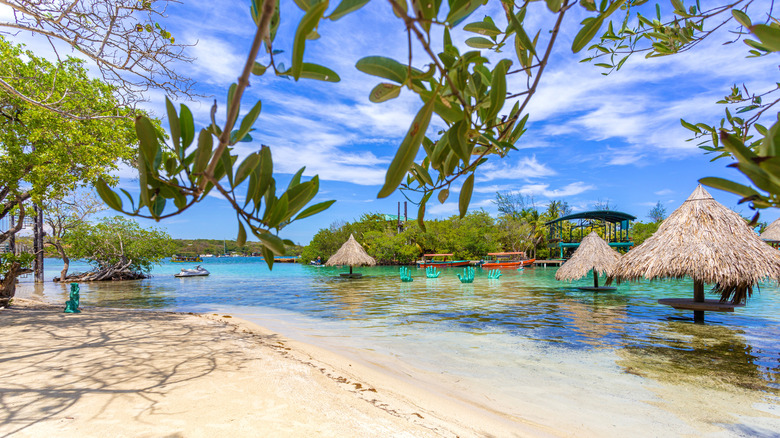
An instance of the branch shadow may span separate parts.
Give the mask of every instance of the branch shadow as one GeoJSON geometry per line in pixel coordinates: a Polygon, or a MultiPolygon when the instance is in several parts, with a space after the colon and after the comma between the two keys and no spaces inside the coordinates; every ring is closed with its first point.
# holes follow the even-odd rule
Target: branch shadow
{"type": "Polygon", "coordinates": [[[35,308],[9,308],[0,312],[0,437],[10,436],[43,421],[59,418],[85,397],[101,395],[102,406],[92,419],[111,409],[112,403],[119,398],[131,396],[140,398],[143,408],[135,417],[139,422],[141,416],[156,415],[157,405],[169,387],[206,376],[218,369],[240,370],[251,360],[235,341],[235,336],[221,324],[180,314],[161,312],[95,309],[86,309],[80,314],[63,314],[61,308],[39,306],[35,308]]]}

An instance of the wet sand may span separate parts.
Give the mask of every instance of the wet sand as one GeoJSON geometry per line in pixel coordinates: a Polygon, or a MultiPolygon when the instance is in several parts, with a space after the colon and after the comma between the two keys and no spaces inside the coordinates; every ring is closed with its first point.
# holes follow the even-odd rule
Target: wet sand
{"type": "Polygon", "coordinates": [[[220,314],[203,315],[162,312],[85,308],[81,314],[64,314],[61,307],[17,298],[10,308],[0,311],[0,436],[39,437],[111,436],[115,437],[306,436],[364,437],[495,436],[555,436],[552,429],[508,418],[421,390],[331,352],[290,340],[248,322],[220,314]]]}

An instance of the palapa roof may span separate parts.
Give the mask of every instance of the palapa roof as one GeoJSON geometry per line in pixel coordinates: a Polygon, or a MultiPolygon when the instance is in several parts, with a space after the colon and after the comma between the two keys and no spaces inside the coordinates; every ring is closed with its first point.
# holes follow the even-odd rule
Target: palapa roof
{"type": "Polygon", "coordinates": [[[761,239],[768,242],[780,242],[780,219],[777,219],[770,224],[764,231],[760,236],[761,239]]]}
{"type": "Polygon", "coordinates": [[[570,259],[565,262],[557,271],[555,277],[558,280],[565,280],[570,281],[584,277],[594,270],[600,274],[611,274],[614,267],[620,259],[620,254],[612,248],[594,231],[593,231],[585,237],[570,259]]]}
{"type": "Polygon", "coordinates": [[[661,223],[657,231],[643,243],[622,256],[608,280],[629,281],[644,277],[649,279],[690,277],[694,280],[715,285],[714,290],[721,293],[724,301],[733,294],[735,299],[741,301],[752,292],[752,286],[765,278],[780,280],[780,251],[773,249],[761,240],[740,215],[717,202],[700,184],[685,202],[661,223]]]}
{"type": "Polygon", "coordinates": [[[375,259],[368,255],[361,245],[355,240],[353,235],[350,235],[350,237],[335,254],[330,257],[325,264],[327,266],[375,266],[376,262],[375,259]]]}

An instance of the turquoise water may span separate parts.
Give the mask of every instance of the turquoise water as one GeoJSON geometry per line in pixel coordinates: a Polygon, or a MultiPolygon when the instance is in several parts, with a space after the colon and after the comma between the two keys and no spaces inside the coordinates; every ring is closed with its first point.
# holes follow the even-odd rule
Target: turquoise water
{"type": "MultiPolygon", "coordinates": [[[[478,268],[474,284],[461,284],[455,276],[457,269],[444,269],[439,279],[425,279],[425,270],[412,268],[413,283],[401,283],[397,267],[359,268],[365,278],[348,280],[337,277],[344,269],[277,263],[271,273],[259,258],[205,259],[202,265],[212,273],[209,277],[178,279],[172,275],[190,264],[167,263],[155,269],[152,278],[140,281],[81,284],[81,305],[206,312],[228,312],[286,334],[349,351],[361,349],[386,356],[422,370],[467,379],[492,396],[515,405],[523,396],[516,385],[534,386],[528,370],[566,384],[568,390],[589,398],[594,384],[603,385],[608,378],[615,390],[605,390],[615,408],[612,414],[620,417],[620,400],[612,399],[621,391],[647,390],[647,385],[691,385],[719,391],[746,392],[752,403],[776,405],[780,389],[780,294],[776,285],[762,285],[745,307],[733,313],[707,312],[705,325],[692,324],[691,313],[656,304],[659,298],[692,297],[691,281],[646,281],[619,286],[616,292],[583,292],[575,287],[593,285],[590,277],[570,284],[554,280],[555,268],[502,269],[503,277],[492,281],[478,268]]],[[[67,286],[49,282],[35,287],[28,278],[23,279],[18,294],[62,303],[67,297],[67,286]]],[[[46,279],[56,277],[61,266],[58,260],[47,260],[46,279]]],[[[540,404],[553,412],[559,402],[551,399],[540,404]]],[[[72,264],[71,271],[86,271],[86,265],[72,264]]]]}

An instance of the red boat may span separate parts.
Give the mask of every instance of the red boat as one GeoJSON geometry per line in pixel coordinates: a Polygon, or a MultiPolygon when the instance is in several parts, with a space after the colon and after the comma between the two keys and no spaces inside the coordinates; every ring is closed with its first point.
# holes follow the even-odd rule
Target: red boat
{"type": "Polygon", "coordinates": [[[468,266],[470,262],[467,260],[447,260],[447,257],[453,256],[453,254],[423,254],[423,260],[417,262],[417,266],[421,268],[434,267],[442,268],[449,267],[455,267],[468,266]],[[439,261],[435,260],[426,260],[425,257],[444,257],[444,260],[439,261]]]}
{"type": "Polygon", "coordinates": [[[518,259],[526,256],[524,252],[503,252],[499,253],[488,253],[488,256],[493,256],[495,260],[484,262],[481,266],[486,269],[507,268],[517,268],[530,265],[534,263],[535,259],[518,259]],[[507,259],[513,256],[517,256],[513,260],[507,259]],[[502,258],[508,258],[503,261],[502,258]]]}

